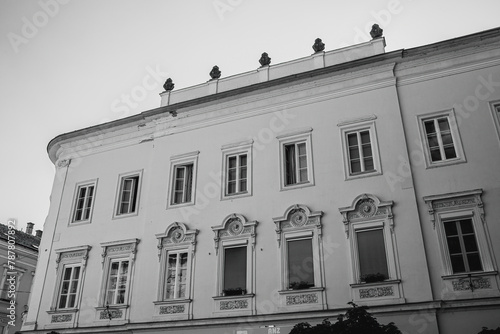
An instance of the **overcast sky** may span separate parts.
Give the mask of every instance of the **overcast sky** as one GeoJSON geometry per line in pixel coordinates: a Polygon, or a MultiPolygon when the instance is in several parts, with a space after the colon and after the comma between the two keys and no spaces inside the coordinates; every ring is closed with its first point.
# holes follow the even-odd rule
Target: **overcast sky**
{"type": "Polygon", "coordinates": [[[159,93],[166,78],[171,77],[177,89],[207,82],[212,66],[218,65],[223,77],[256,69],[262,52],[267,52],[272,59],[272,65],[313,54],[312,45],[317,37],[322,38],[327,51],[369,40],[370,26],[377,21],[383,29],[388,51],[414,47],[499,27],[500,0],[456,0],[452,1],[410,0],[362,0],[357,1],[295,0],[195,0],[187,1],[149,0],[0,0],[0,204],[0,222],[6,224],[9,218],[17,218],[19,228],[25,228],[27,222],[32,221],[37,229],[42,229],[48,212],[50,195],[55,171],[46,151],[47,142],[58,135],[159,107],[159,93]]]}

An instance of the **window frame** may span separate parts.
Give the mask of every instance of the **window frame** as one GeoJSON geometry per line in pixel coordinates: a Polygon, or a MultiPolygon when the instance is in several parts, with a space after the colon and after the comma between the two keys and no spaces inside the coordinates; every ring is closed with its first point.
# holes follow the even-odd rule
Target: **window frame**
{"type": "Polygon", "coordinates": [[[491,102],[490,103],[490,107],[491,113],[497,134],[499,142],[499,146],[500,144],[500,101],[493,101],[491,102]]]}
{"type": "MultiPolygon", "coordinates": [[[[377,118],[374,114],[366,117],[341,122],[337,124],[340,130],[340,137],[341,141],[344,165],[344,176],[345,180],[349,180],[354,179],[379,175],[382,175],[382,169],[375,121],[377,118]],[[349,154],[349,148],[348,135],[355,133],[359,134],[359,133],[364,131],[368,131],[369,133],[370,143],[374,168],[373,170],[357,172],[351,172],[351,160],[349,154]]],[[[362,143],[358,143],[358,149],[360,144],[362,143]]]]}
{"type": "MultiPolygon", "coordinates": [[[[221,146],[222,156],[222,168],[221,185],[222,183],[221,192],[221,200],[235,199],[236,198],[252,196],[253,185],[252,175],[253,177],[253,159],[252,155],[253,151],[253,140],[247,140],[243,141],[239,141],[221,146]],[[229,194],[228,191],[228,170],[229,166],[228,161],[231,157],[239,157],[245,154],[247,158],[246,173],[246,181],[247,191],[239,191],[229,194]]],[[[237,178],[236,182],[239,188],[239,179],[237,178]]]]}
{"type": "MultiPolygon", "coordinates": [[[[307,127],[309,128],[298,129],[282,134],[276,137],[279,143],[279,154],[280,176],[280,191],[311,186],[315,185],[314,176],[314,172],[312,142],[312,127],[307,127]],[[286,151],[285,147],[294,144],[294,145],[305,143],[307,168],[307,181],[303,181],[287,184],[287,179],[286,151]]],[[[297,149],[293,158],[297,159],[298,151],[297,149]]],[[[295,167],[295,173],[299,173],[299,167],[295,167]]]]}
{"type": "Polygon", "coordinates": [[[8,296],[9,289],[5,290],[4,291],[4,287],[7,282],[8,285],[7,276],[15,275],[16,277],[16,282],[15,293],[17,294],[22,277],[26,271],[24,269],[17,267],[13,267],[11,270],[10,266],[7,263],[3,264],[3,270],[0,288],[3,291],[0,291],[0,300],[8,301],[12,300],[8,296]],[[6,298],[1,298],[4,293],[6,298]]]}
{"type": "MultiPolygon", "coordinates": [[[[456,164],[461,163],[465,163],[466,159],[462,144],[454,109],[436,112],[419,115],[417,115],[417,120],[421,144],[425,162],[426,164],[426,168],[431,168],[456,164]],[[456,156],[455,158],[446,159],[438,161],[432,161],[429,142],[425,127],[425,122],[432,120],[436,121],[436,120],[441,118],[447,118],[448,124],[450,129],[450,133],[453,143],[456,156]]],[[[438,139],[438,143],[442,143],[442,138],[441,135],[438,139]]],[[[440,151],[442,152],[445,148],[440,145],[440,151]]]]}
{"type": "MultiPolygon", "coordinates": [[[[96,200],[96,196],[98,179],[95,179],[87,181],[76,183],[72,204],[70,220],[68,226],[74,226],[91,223],[96,200]],[[91,205],[90,207],[89,218],[87,219],[76,220],[76,215],[78,208],[79,197],[80,189],[84,187],[89,187],[93,185],[93,192],[91,205]]],[[[84,204],[84,208],[87,201],[87,194],[86,193],[84,204]]]]}
{"type": "MultiPolygon", "coordinates": [[[[57,305],[57,309],[60,310],[74,309],[78,302],[78,291],[79,293],[82,277],[82,267],[81,263],[72,263],[63,265],[61,280],[61,282],[56,303],[57,305]],[[65,273],[68,268],[71,268],[71,276],[69,281],[70,283],[70,287],[73,280],[72,278],[73,274],[73,270],[76,268],[80,268],[79,270],[79,274],[77,282],[77,289],[76,289],[74,305],[68,307],[68,297],[66,300],[65,307],[61,307],[60,305],[63,294],[62,290],[64,285],[65,279],[65,273]]],[[[68,290],[67,296],[69,297],[70,293],[68,290]]]]}
{"type": "MultiPolygon", "coordinates": [[[[167,209],[172,208],[182,207],[183,206],[194,205],[196,197],[197,168],[199,151],[196,151],[187,153],[173,156],[170,157],[170,171],[169,184],[167,198],[167,209]],[[175,198],[175,188],[177,173],[178,168],[185,168],[186,166],[192,164],[191,189],[190,199],[179,203],[174,202],[175,198]]],[[[186,189],[183,189],[184,192],[186,189]]]]}
{"type": "Polygon", "coordinates": [[[140,205],[140,200],[142,184],[143,174],[143,169],[137,171],[120,174],[118,178],[118,183],[117,187],[115,208],[114,209],[113,218],[123,218],[135,216],[139,215],[140,205]],[[122,199],[123,188],[124,182],[128,179],[132,178],[137,178],[137,189],[135,193],[135,200],[134,211],[124,213],[120,212],[120,208],[122,203],[121,197],[122,199]]]}

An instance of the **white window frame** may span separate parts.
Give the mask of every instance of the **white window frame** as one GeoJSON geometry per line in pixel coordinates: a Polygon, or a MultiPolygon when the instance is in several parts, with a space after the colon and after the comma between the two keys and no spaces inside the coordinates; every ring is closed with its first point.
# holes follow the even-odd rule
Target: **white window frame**
{"type": "Polygon", "coordinates": [[[499,145],[500,143],[500,101],[493,101],[495,102],[490,102],[490,107],[491,113],[499,141],[499,145]]]}
{"type": "Polygon", "coordinates": [[[102,252],[101,257],[101,261],[103,269],[102,274],[101,281],[96,317],[95,321],[114,321],[114,323],[124,323],[129,316],[129,309],[133,287],[135,264],[135,259],[137,251],[137,246],[140,240],[138,239],[128,239],[119,241],[105,242],[101,243],[102,252]],[[119,304],[112,304],[107,298],[108,286],[110,278],[111,268],[111,264],[119,261],[128,261],[127,283],[126,290],[124,297],[124,302],[119,304]],[[108,314],[112,318],[107,318],[108,314]]]}
{"type": "Polygon", "coordinates": [[[196,192],[197,171],[198,159],[199,151],[196,151],[187,153],[173,156],[170,159],[170,174],[169,189],[167,197],[167,209],[170,208],[186,206],[195,204],[196,192]],[[177,169],[186,166],[192,164],[192,173],[191,188],[191,192],[189,200],[187,199],[180,203],[175,203],[174,198],[176,174],[177,169]]]}
{"type": "MultiPolygon", "coordinates": [[[[83,287],[85,283],[85,273],[90,250],[92,249],[92,246],[87,245],[72,247],[55,249],[56,257],[56,282],[50,308],[49,314],[56,316],[59,314],[71,312],[75,313],[79,310],[82,297],[83,287]],[[80,266],[80,275],[77,288],[75,303],[74,307],[69,307],[59,308],[59,303],[61,295],[62,285],[64,278],[64,272],[66,268],[80,266]]],[[[76,320],[74,314],[69,323],[75,325],[76,320]]]]}
{"type": "Polygon", "coordinates": [[[139,215],[140,205],[140,200],[142,184],[143,174],[143,170],[136,171],[122,174],[119,175],[116,196],[116,200],[114,212],[113,214],[113,218],[121,218],[135,216],[139,215]],[[131,178],[137,178],[137,190],[135,196],[135,210],[131,212],[121,213],[120,209],[122,202],[121,198],[122,198],[123,187],[124,181],[131,178]]]}
{"type": "Polygon", "coordinates": [[[256,286],[256,269],[255,271],[256,254],[255,250],[257,221],[248,221],[243,215],[234,213],[227,216],[219,226],[211,226],[214,233],[215,250],[217,258],[217,272],[216,289],[214,298],[214,316],[226,316],[229,312],[233,315],[251,315],[255,314],[256,308],[255,296],[256,286]],[[246,247],[246,282],[245,293],[241,295],[228,296],[224,296],[223,292],[224,288],[224,259],[226,249],[236,247],[246,247]],[[243,299],[247,301],[247,307],[242,309],[228,310],[221,306],[231,300],[240,300],[243,299]]]}
{"type": "MultiPolygon", "coordinates": [[[[315,185],[314,178],[313,153],[312,148],[312,128],[308,127],[308,128],[299,129],[284,133],[276,137],[279,142],[279,153],[280,175],[280,190],[286,190],[311,186],[315,185]],[[285,146],[293,144],[305,143],[307,158],[307,170],[308,180],[291,184],[287,184],[286,177],[286,169],[285,146]]],[[[295,172],[298,173],[298,168],[297,166],[295,172]]]]}
{"type": "MultiPolygon", "coordinates": [[[[379,148],[375,122],[376,118],[375,114],[367,117],[344,121],[337,124],[340,130],[341,143],[342,147],[344,166],[344,172],[345,180],[348,180],[378,175],[382,175],[382,168],[380,158],[379,148]],[[367,131],[369,132],[373,163],[374,165],[374,169],[369,171],[351,172],[351,166],[349,154],[349,146],[347,138],[349,134],[356,133],[358,134],[358,141],[360,140],[359,132],[367,131]]],[[[364,167],[364,162],[362,158],[361,162],[364,167]]],[[[362,150],[360,150],[360,158],[362,155],[362,150]]],[[[360,145],[359,141],[358,146],[360,145]]]]}
{"type": "MultiPolygon", "coordinates": [[[[69,226],[74,226],[78,225],[91,223],[95,202],[97,187],[98,179],[88,181],[82,182],[76,184],[71,213],[70,223],[69,226]],[[76,220],[76,213],[77,215],[79,197],[80,189],[84,188],[85,186],[88,190],[88,187],[93,187],[92,203],[90,205],[90,210],[88,219],[84,219],[76,220]]],[[[84,203],[84,209],[88,202],[88,193],[86,192],[84,203]]]]}
{"type": "Polygon", "coordinates": [[[4,286],[9,276],[14,275],[16,276],[16,281],[15,294],[17,295],[19,288],[20,282],[25,272],[25,270],[21,268],[15,266],[12,270],[7,264],[3,264],[3,270],[1,282],[0,289],[2,289],[0,296],[4,294],[6,298],[4,298],[0,299],[1,300],[11,300],[8,297],[9,290],[5,291],[4,290],[4,286]]]}
{"type": "MultiPolygon", "coordinates": [[[[422,148],[426,165],[426,168],[431,168],[466,162],[466,158],[464,153],[454,109],[430,113],[417,116],[417,120],[422,148]],[[433,162],[431,158],[431,154],[424,122],[438,119],[440,118],[447,118],[450,131],[454,146],[456,157],[433,162]]],[[[441,143],[442,137],[438,134],[438,142],[441,143]]],[[[443,147],[440,143],[441,153],[442,154],[443,147]]]]}
{"type": "MultiPolygon", "coordinates": [[[[253,140],[248,140],[244,141],[241,141],[224,145],[221,149],[222,153],[222,158],[221,199],[224,200],[252,196],[252,186],[253,182],[252,178],[253,174],[252,165],[252,152],[253,140]],[[247,158],[247,190],[243,192],[239,190],[239,174],[237,177],[237,192],[230,194],[228,192],[228,161],[230,157],[236,156],[238,161],[239,161],[238,157],[245,154],[247,158]]],[[[237,175],[239,172],[239,168],[237,168],[237,175]]]]}
{"type": "Polygon", "coordinates": [[[481,272],[488,273],[496,271],[495,264],[492,256],[493,252],[490,239],[482,201],[481,197],[482,193],[482,189],[476,189],[474,190],[422,197],[427,204],[433,227],[436,231],[440,250],[441,259],[443,270],[443,277],[451,277],[465,275],[469,274],[469,272],[454,274],[451,263],[443,222],[468,218],[472,219],[477,244],[479,251],[483,269],[481,272]]]}
{"type": "Polygon", "coordinates": [[[155,313],[154,317],[169,320],[186,320],[192,318],[192,305],[194,282],[194,260],[196,248],[196,238],[199,231],[196,229],[190,230],[185,223],[175,222],[168,226],[164,233],[156,234],[158,241],[158,254],[160,265],[160,274],[158,282],[157,299],[154,303],[155,307],[155,313]],[[166,276],[168,268],[168,258],[170,254],[178,254],[182,253],[187,253],[187,263],[186,265],[187,271],[185,297],[167,298],[166,293],[167,284],[166,281],[166,276]],[[176,312],[167,312],[164,310],[176,310],[176,312]]]}
{"type": "MultiPolygon", "coordinates": [[[[73,263],[71,264],[67,264],[63,266],[61,278],[61,283],[59,288],[58,295],[56,303],[57,307],[58,310],[73,309],[78,305],[78,300],[81,283],[82,277],[82,273],[83,269],[81,263],[73,263]],[[76,294],[75,299],[74,305],[69,307],[67,306],[68,304],[68,300],[70,299],[66,299],[66,306],[64,307],[60,307],[60,303],[62,296],[62,290],[64,283],[65,279],[64,281],[65,271],[69,268],[71,268],[70,286],[71,287],[73,272],[76,268],[80,268],[79,277],[78,277],[76,294]]],[[[66,295],[68,296],[70,295],[69,291],[66,295]]]]}

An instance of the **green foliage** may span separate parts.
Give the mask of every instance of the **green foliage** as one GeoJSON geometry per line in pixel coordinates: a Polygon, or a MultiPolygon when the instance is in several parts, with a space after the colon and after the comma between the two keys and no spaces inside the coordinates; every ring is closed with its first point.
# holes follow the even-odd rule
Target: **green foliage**
{"type": "Polygon", "coordinates": [[[345,315],[341,315],[337,318],[337,322],[332,324],[331,322],[326,319],[320,324],[312,326],[308,323],[300,323],[294,326],[290,334],[368,334],[401,334],[398,328],[392,322],[386,325],[379,324],[377,320],[368,312],[366,306],[358,306],[350,301],[352,308],[347,311],[345,315]]]}
{"type": "Polygon", "coordinates": [[[499,327],[496,329],[491,329],[491,330],[486,327],[482,327],[482,330],[477,334],[500,334],[500,327],[499,327]]]}

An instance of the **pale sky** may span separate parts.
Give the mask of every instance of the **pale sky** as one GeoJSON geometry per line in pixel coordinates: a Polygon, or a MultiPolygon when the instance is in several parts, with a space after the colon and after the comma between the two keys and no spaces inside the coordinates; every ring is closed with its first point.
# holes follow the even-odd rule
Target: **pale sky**
{"type": "Polygon", "coordinates": [[[500,6],[499,0],[369,0],[347,1],[329,0],[199,0],[183,1],[161,0],[0,0],[0,178],[0,222],[6,224],[9,218],[17,218],[19,228],[25,229],[26,222],[35,222],[35,229],[42,229],[48,212],[50,195],[55,171],[46,151],[47,143],[58,135],[159,107],[163,83],[168,77],[172,78],[177,89],[207,82],[212,66],[218,65],[224,77],[256,69],[262,52],[267,52],[272,59],[271,65],[310,55],[315,38],[322,38],[327,51],[369,40],[370,26],[376,22],[383,28],[388,51],[411,48],[498,27],[500,6]]]}

